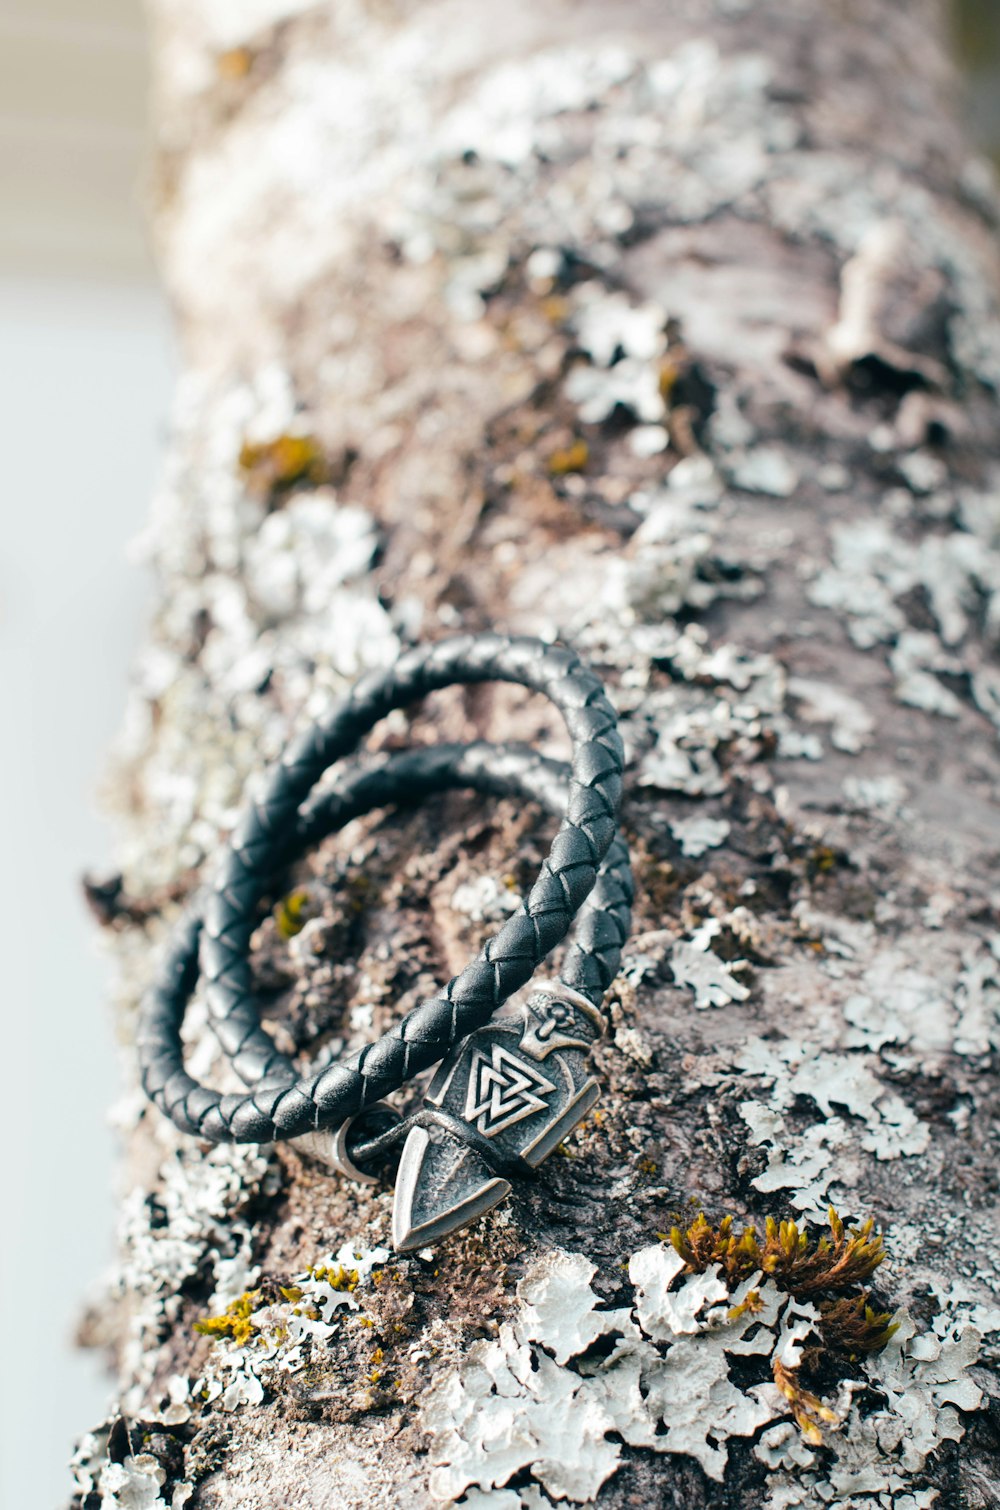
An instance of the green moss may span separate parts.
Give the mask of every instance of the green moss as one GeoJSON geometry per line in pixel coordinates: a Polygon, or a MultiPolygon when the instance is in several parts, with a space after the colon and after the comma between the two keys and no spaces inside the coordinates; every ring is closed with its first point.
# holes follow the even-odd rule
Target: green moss
{"type": "Polygon", "coordinates": [[[763,1240],[752,1225],[736,1236],[730,1215],[713,1228],[701,1211],[686,1231],[674,1226],[668,1238],[691,1272],[701,1273],[711,1264],[720,1264],[729,1284],[736,1286],[758,1269],[774,1278],[779,1287],[799,1298],[811,1297],[828,1290],[837,1290],[860,1284],[874,1273],[886,1257],[882,1236],[874,1231],[873,1219],[848,1232],[832,1206],[827,1213],[831,1232],[814,1240],[806,1225],[766,1218],[763,1240]]]}
{"type": "MultiPolygon", "coordinates": [[[[870,1293],[861,1287],[886,1258],[883,1240],[870,1219],[849,1231],[832,1206],[828,1212],[829,1232],[817,1236],[804,1224],[767,1218],[762,1236],[753,1225],[736,1232],[732,1215],[713,1226],[701,1211],[687,1227],[674,1226],[667,1238],[691,1273],[700,1273],[717,1264],[731,1290],[757,1272],[770,1277],[778,1288],[797,1299],[811,1301],[818,1313],[815,1342],[804,1345],[801,1368],[789,1368],[777,1358],[772,1360],[773,1380],[788,1403],[805,1439],[815,1446],[823,1440],[823,1428],[836,1423],[838,1417],[804,1384],[802,1375],[821,1371],[843,1377],[859,1358],[884,1349],[897,1329],[889,1314],[872,1307],[870,1293]]],[[[762,1299],[755,1289],[730,1314],[730,1320],[759,1309],[762,1299]]]]}
{"type": "Polygon", "coordinates": [[[804,1387],[801,1381],[799,1369],[787,1367],[776,1357],[772,1362],[772,1372],[775,1383],[780,1392],[789,1403],[795,1420],[805,1440],[811,1445],[817,1446],[823,1444],[823,1427],[839,1425],[839,1419],[836,1413],[824,1404],[818,1396],[804,1387]]]}

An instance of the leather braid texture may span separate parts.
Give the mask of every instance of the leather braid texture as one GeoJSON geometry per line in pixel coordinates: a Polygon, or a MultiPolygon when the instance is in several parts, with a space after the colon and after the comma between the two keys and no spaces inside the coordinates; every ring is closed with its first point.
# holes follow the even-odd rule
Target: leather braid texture
{"type": "Polygon", "coordinates": [[[445,1056],[452,1046],[487,1021],[577,922],[561,976],[598,1005],[616,972],[629,925],[632,884],[626,845],[616,833],[624,757],[615,715],[599,680],[570,651],[534,640],[487,635],[459,637],[406,652],[386,671],[369,675],[291,747],[268,775],[262,796],[249,806],[229,843],[213,887],[200,895],[178,926],[152,989],[143,1004],[137,1038],[144,1089],[182,1130],[212,1141],[270,1142],[333,1126],[370,1107],[445,1056]],[[419,1004],[372,1045],[303,1079],[262,1027],[252,990],[248,943],[258,921],[258,905],[300,850],[370,809],[463,785],[496,796],[527,796],[564,816],[548,856],[521,908],[439,995],[419,1004]],[[448,684],[511,681],[547,695],[562,712],[574,746],[570,767],[518,745],[438,745],[342,766],[330,786],[313,795],[313,788],[331,765],[352,753],[361,737],[387,713],[448,684]],[[199,946],[211,1024],[225,1053],[250,1092],[223,1095],[196,1082],[183,1068],[180,1026],[199,975],[199,946]]]}

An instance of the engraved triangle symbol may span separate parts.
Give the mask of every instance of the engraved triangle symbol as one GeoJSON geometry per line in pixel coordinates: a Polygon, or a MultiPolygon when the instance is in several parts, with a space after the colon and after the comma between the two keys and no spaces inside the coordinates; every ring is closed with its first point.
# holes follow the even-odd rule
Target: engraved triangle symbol
{"type": "Polygon", "coordinates": [[[480,1134],[489,1138],[545,1107],[545,1098],[556,1089],[555,1084],[529,1064],[494,1041],[489,1056],[481,1050],[475,1051],[471,1063],[465,1111],[466,1120],[475,1124],[480,1134]]]}

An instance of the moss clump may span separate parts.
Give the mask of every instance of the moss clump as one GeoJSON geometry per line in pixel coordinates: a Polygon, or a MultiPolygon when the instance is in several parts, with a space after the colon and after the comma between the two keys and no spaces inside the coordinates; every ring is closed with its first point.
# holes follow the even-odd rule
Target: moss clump
{"type": "Polygon", "coordinates": [[[258,1331],[252,1320],[252,1314],[258,1307],[261,1296],[260,1290],[246,1292],[228,1306],[222,1315],[204,1318],[194,1323],[194,1331],[215,1340],[230,1339],[237,1347],[245,1347],[258,1331]]]}
{"type": "MultiPolygon", "coordinates": [[[[731,1215],[714,1227],[701,1211],[685,1230],[675,1225],[668,1238],[689,1272],[700,1273],[717,1264],[731,1290],[756,1273],[763,1273],[792,1298],[812,1301],[818,1313],[815,1342],[803,1346],[801,1368],[789,1368],[776,1358],[771,1361],[774,1381],[787,1401],[804,1437],[815,1446],[822,1440],[823,1427],[838,1422],[835,1414],[803,1384],[801,1374],[832,1371],[840,1378],[861,1357],[882,1351],[897,1329],[888,1312],[877,1311],[863,1285],[886,1258],[883,1240],[871,1218],[857,1228],[847,1229],[833,1207],[828,1208],[829,1234],[812,1235],[806,1225],[767,1218],[762,1237],[754,1226],[746,1226],[737,1235],[731,1215]]],[[[731,1318],[760,1308],[759,1292],[752,1290],[731,1318]]]]}
{"type": "Polygon", "coordinates": [[[821,1300],[819,1304],[823,1337],[827,1347],[853,1361],[860,1356],[879,1352],[884,1348],[898,1329],[898,1324],[892,1322],[890,1313],[878,1311],[870,1305],[867,1292],[856,1296],[834,1300],[821,1300]]]}
{"type": "Polygon", "coordinates": [[[789,1403],[795,1420],[805,1440],[811,1445],[821,1445],[823,1441],[823,1426],[837,1426],[840,1418],[816,1395],[802,1385],[799,1368],[789,1368],[776,1357],[772,1361],[772,1372],[775,1383],[780,1392],[789,1403]]]}
{"type": "Polygon", "coordinates": [[[701,1211],[686,1230],[674,1226],[668,1237],[690,1272],[702,1273],[711,1263],[720,1265],[728,1283],[734,1287],[758,1270],[773,1278],[779,1287],[798,1298],[811,1297],[823,1291],[858,1285],[869,1278],[886,1258],[882,1236],[875,1232],[872,1218],[858,1228],[848,1231],[832,1206],[828,1212],[830,1235],[813,1240],[806,1225],[767,1218],[762,1240],[754,1226],[748,1226],[736,1237],[733,1216],[726,1217],[714,1228],[701,1211]]]}

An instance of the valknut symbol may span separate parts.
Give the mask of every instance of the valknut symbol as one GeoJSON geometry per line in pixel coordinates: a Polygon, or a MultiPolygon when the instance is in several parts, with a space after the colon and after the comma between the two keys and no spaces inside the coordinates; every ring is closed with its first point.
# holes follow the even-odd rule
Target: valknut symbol
{"type": "Polygon", "coordinates": [[[596,1037],[593,1006],[537,992],[510,1015],[501,1015],[465,1038],[440,1066],[424,1097],[425,1115],[409,1129],[397,1173],[393,1217],[393,1244],[398,1252],[413,1252],[482,1217],[510,1193],[512,1169],[537,1168],[580,1122],[598,1099],[598,1081],[588,1072],[587,1054],[596,1037]]]}
{"type": "Polygon", "coordinates": [[[546,1097],[556,1089],[556,1085],[531,1065],[494,1041],[491,1045],[489,1055],[479,1049],[472,1055],[464,1117],[486,1138],[492,1138],[507,1128],[545,1108],[546,1097]]]}

